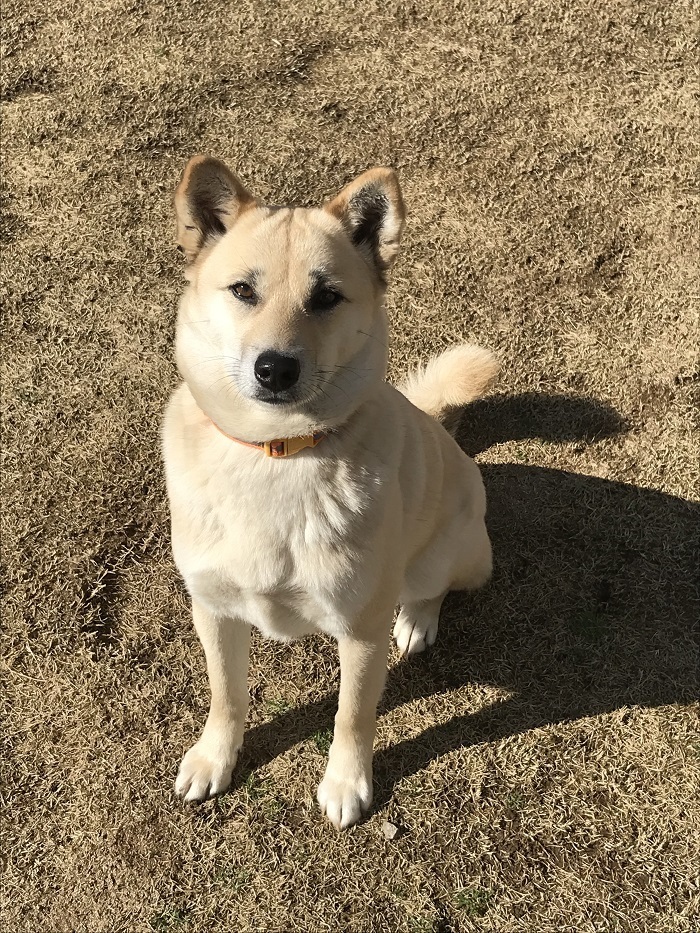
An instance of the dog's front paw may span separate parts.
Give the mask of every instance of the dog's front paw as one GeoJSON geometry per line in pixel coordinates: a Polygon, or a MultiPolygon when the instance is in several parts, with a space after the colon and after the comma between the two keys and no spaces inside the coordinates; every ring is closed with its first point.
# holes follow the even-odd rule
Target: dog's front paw
{"type": "Polygon", "coordinates": [[[223,792],[229,787],[238,754],[238,749],[217,743],[209,742],[202,738],[186,753],[181,762],[175,784],[176,793],[188,802],[205,800],[223,792]]]}
{"type": "Polygon", "coordinates": [[[324,777],[317,789],[317,800],[322,810],[337,829],[342,829],[355,825],[372,804],[372,779],[371,768],[367,774],[362,768],[351,768],[345,773],[341,772],[329,762],[324,777]]]}

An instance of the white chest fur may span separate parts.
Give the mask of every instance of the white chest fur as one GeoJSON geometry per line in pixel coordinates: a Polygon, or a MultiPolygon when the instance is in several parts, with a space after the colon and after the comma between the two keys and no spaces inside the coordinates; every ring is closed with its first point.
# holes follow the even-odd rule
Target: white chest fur
{"type": "Polygon", "coordinates": [[[176,393],[165,421],[164,438],[167,477],[172,516],[173,552],[190,593],[216,614],[244,619],[270,637],[289,640],[316,630],[339,636],[376,587],[382,561],[370,551],[382,516],[382,495],[388,465],[374,462],[360,469],[351,469],[339,453],[337,439],[329,436],[315,450],[307,450],[278,461],[224,438],[202,418],[188,422],[187,413],[176,393]]]}

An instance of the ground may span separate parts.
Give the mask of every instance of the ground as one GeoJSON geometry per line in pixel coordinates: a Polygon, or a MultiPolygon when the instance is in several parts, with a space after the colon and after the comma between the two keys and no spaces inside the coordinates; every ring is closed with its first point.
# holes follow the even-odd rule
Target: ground
{"type": "Polygon", "coordinates": [[[692,933],[699,919],[700,744],[697,713],[698,351],[698,214],[697,5],[691,0],[397,2],[166,0],[57,0],[51,5],[5,0],[3,23],[3,588],[3,928],[14,933],[397,931],[403,933],[613,931],[692,933]],[[172,794],[176,764],[203,724],[208,700],[202,653],[190,624],[186,593],[172,564],[158,433],[164,405],[177,380],[171,344],[183,266],[175,249],[171,194],[187,158],[198,151],[222,156],[257,194],[273,203],[319,203],[368,166],[390,163],[400,172],[410,219],[387,303],[393,326],[391,376],[463,338],[494,348],[504,365],[494,393],[467,411],[459,438],[484,471],[495,556],[494,582],[478,596],[448,598],[436,648],[413,662],[392,655],[377,737],[375,808],[365,823],[339,835],[321,818],[313,798],[327,751],[338,681],[335,647],[321,638],[286,646],[255,640],[250,725],[232,792],[200,807],[185,806],[172,794]],[[386,840],[386,821],[400,828],[386,840]]]}

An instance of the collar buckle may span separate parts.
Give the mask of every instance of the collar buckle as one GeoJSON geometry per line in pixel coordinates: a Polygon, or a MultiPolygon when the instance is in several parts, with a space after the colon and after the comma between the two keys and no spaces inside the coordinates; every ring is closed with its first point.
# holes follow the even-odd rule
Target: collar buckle
{"type": "Polygon", "coordinates": [[[262,446],[266,456],[273,458],[281,458],[291,456],[303,449],[315,447],[326,435],[322,432],[316,432],[315,434],[298,437],[294,437],[283,439],[277,439],[264,442],[262,446]]]}

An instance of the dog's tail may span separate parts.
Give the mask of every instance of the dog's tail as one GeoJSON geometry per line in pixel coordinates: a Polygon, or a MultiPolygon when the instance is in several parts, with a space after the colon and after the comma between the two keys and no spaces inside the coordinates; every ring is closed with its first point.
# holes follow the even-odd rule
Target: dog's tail
{"type": "Polygon", "coordinates": [[[444,424],[451,434],[456,429],[460,408],[483,395],[499,371],[500,365],[495,356],[490,350],[475,345],[463,344],[452,348],[432,359],[409,376],[399,389],[414,405],[444,424]]]}

